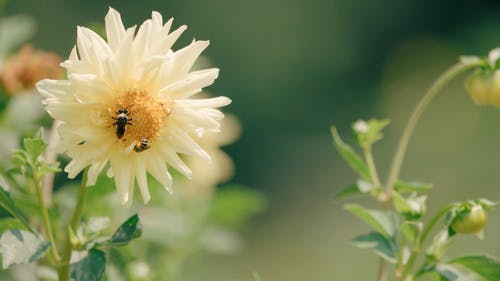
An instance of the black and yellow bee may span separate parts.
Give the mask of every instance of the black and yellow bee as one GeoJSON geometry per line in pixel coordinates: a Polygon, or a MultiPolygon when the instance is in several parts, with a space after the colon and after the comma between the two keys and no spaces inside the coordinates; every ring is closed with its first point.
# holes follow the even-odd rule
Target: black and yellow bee
{"type": "Polygon", "coordinates": [[[136,143],[136,145],[134,147],[134,151],[137,152],[141,152],[150,148],[149,142],[146,138],[142,138],[140,142],[136,143]]]}
{"type": "Polygon", "coordinates": [[[118,138],[119,139],[123,137],[125,133],[126,124],[127,125],[134,125],[131,123],[132,119],[128,117],[128,110],[123,108],[122,108],[117,111],[116,110],[117,117],[113,117],[111,118],[117,121],[112,125],[116,125],[116,134],[118,138]]]}

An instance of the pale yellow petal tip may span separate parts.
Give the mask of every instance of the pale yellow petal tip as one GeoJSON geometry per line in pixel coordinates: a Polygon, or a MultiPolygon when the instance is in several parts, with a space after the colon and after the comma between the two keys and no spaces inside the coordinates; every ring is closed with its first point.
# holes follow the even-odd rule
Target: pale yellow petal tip
{"type": "Polygon", "coordinates": [[[123,205],[127,205],[125,204],[129,203],[129,195],[127,191],[126,193],[120,194],[120,204],[123,205]]]}

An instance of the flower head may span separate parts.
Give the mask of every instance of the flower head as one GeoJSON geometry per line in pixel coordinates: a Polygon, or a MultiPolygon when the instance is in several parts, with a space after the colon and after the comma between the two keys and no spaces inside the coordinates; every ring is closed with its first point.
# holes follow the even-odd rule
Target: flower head
{"type": "Polygon", "coordinates": [[[54,79],[62,77],[63,69],[59,66],[61,59],[54,53],[36,50],[29,44],[25,44],[20,50],[19,53],[8,60],[2,68],[0,75],[0,81],[7,93],[12,94],[27,90],[31,90],[39,80],[46,78],[54,79]]]}
{"type": "Polygon", "coordinates": [[[59,129],[60,138],[60,149],[68,154],[72,159],[65,169],[71,179],[89,165],[87,185],[94,185],[99,173],[109,164],[107,174],[114,177],[121,203],[131,202],[136,180],[145,203],[150,199],[146,173],[150,174],[167,189],[171,191],[172,179],[167,169],[170,165],[188,178],[193,173],[178,154],[195,155],[209,160],[210,156],[196,141],[193,136],[220,131],[220,121],[224,116],[217,108],[229,104],[230,100],[225,97],[203,99],[193,98],[204,87],[211,85],[218,75],[217,68],[190,71],[198,56],[209,45],[208,41],[193,41],[190,45],[174,52],[170,48],[187,27],[183,26],[171,32],[172,19],[163,24],[162,16],[156,12],[136,30],[135,26],[125,29],[118,12],[111,8],[105,19],[107,41],[87,28],[77,27],[77,43],[70,56],[62,65],[68,72],[68,80],[44,80],[36,85],[44,99],[46,109],[53,118],[63,121],[59,129]]]}

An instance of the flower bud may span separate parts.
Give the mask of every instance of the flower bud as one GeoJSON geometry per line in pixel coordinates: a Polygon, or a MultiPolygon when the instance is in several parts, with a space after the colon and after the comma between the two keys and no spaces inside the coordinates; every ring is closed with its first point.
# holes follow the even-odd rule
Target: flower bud
{"type": "Polygon", "coordinates": [[[54,53],[35,50],[28,44],[22,47],[18,54],[9,59],[3,66],[0,73],[0,82],[7,93],[12,95],[24,91],[34,89],[35,83],[42,79],[48,78],[53,79],[61,78],[63,74],[63,69],[59,66],[61,59],[54,53]]]}
{"type": "Polygon", "coordinates": [[[466,83],[466,88],[473,100],[477,105],[488,104],[492,105],[496,107],[500,108],[500,70],[489,71],[479,70],[472,74],[469,78],[466,83]]]}
{"type": "Polygon", "coordinates": [[[470,208],[465,208],[457,213],[453,219],[451,224],[451,228],[457,233],[470,234],[480,234],[487,222],[487,215],[485,209],[480,205],[475,205],[470,208]]]}

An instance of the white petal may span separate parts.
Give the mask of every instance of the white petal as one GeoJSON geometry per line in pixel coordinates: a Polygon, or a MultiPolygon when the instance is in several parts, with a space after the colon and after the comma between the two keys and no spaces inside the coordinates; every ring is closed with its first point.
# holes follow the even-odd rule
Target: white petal
{"type": "Polygon", "coordinates": [[[145,159],[138,158],[136,162],[136,177],[139,189],[141,193],[143,200],[145,204],[148,203],[151,197],[148,188],[145,159]]]}
{"type": "Polygon", "coordinates": [[[129,198],[129,193],[130,175],[129,177],[130,171],[130,165],[125,157],[116,156],[110,159],[110,165],[112,166],[115,180],[116,187],[120,198],[120,202],[122,205],[128,202],[129,198]]]}
{"type": "Polygon", "coordinates": [[[116,50],[121,41],[125,34],[125,29],[121,19],[120,15],[117,11],[110,7],[108,12],[105,18],[105,27],[107,36],[107,40],[112,50],[116,50]]]}
{"type": "Polygon", "coordinates": [[[163,88],[159,91],[159,95],[167,95],[172,97],[176,99],[181,99],[189,97],[201,91],[201,89],[212,84],[217,77],[220,69],[214,68],[209,69],[191,72],[184,78],[168,85],[163,88]]]}
{"type": "Polygon", "coordinates": [[[161,184],[162,184],[167,191],[171,193],[172,191],[172,178],[167,169],[167,168],[164,163],[163,163],[158,159],[157,155],[148,154],[147,158],[146,156],[147,162],[147,169],[152,176],[161,184]]]}

